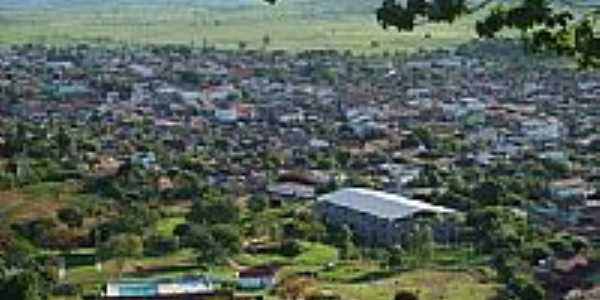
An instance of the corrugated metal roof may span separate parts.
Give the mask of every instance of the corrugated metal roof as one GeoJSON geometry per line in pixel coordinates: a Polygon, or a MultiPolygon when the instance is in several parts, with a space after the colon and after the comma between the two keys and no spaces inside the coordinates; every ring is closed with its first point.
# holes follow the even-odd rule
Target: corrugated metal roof
{"type": "Polygon", "coordinates": [[[447,208],[433,205],[423,202],[409,199],[399,195],[373,190],[357,188],[347,188],[328,194],[322,196],[317,200],[331,203],[335,205],[344,207],[376,216],[380,218],[391,219],[399,219],[408,217],[420,212],[428,212],[444,214],[454,213],[457,211],[447,208]]]}

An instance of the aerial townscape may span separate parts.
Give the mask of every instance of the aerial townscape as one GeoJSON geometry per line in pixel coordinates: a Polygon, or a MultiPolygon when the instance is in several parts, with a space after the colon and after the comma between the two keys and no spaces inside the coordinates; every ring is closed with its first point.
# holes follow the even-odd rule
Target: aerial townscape
{"type": "MultiPolygon", "coordinates": [[[[370,51],[331,48],[277,49],[267,35],[254,48],[240,41],[236,47],[189,43],[13,43],[0,47],[0,300],[276,300],[600,300],[600,72],[583,50],[574,47],[573,56],[524,50],[523,40],[510,36],[475,40],[453,47],[407,51],[377,51],[378,45],[369,40],[370,51]]],[[[382,10],[397,4],[385,0],[382,10]]],[[[402,30],[406,23],[390,23],[402,30]]],[[[600,59],[600,47],[591,51],[600,59]]]]}

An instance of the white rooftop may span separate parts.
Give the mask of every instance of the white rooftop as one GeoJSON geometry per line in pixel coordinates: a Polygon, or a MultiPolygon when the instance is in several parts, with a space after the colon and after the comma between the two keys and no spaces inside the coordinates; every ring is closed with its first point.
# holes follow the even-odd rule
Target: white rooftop
{"type": "Polygon", "coordinates": [[[380,218],[391,219],[400,219],[408,217],[421,212],[426,212],[444,214],[451,214],[457,212],[455,210],[407,198],[403,196],[384,192],[360,188],[345,188],[332,193],[321,196],[318,200],[320,202],[326,202],[376,216],[380,218]]]}

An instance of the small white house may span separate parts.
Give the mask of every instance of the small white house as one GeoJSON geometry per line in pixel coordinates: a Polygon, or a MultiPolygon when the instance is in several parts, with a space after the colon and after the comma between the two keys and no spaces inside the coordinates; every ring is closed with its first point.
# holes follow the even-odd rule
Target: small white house
{"type": "Polygon", "coordinates": [[[115,91],[111,91],[106,94],[106,103],[111,104],[112,104],[119,101],[120,97],[120,93],[115,91]]]}
{"type": "Polygon", "coordinates": [[[153,152],[136,152],[131,156],[130,160],[132,164],[136,165],[140,165],[146,169],[148,169],[152,168],[157,165],[157,158],[155,153],[153,152]]]}
{"type": "Polygon", "coordinates": [[[596,192],[589,182],[587,182],[582,178],[576,177],[574,178],[564,179],[551,182],[548,186],[548,191],[551,198],[557,200],[579,200],[583,201],[596,192]]]}
{"type": "Polygon", "coordinates": [[[561,138],[562,132],[562,125],[559,121],[555,119],[548,120],[536,119],[528,120],[521,123],[521,131],[525,138],[531,141],[538,142],[546,142],[555,141],[561,138]]]}
{"type": "Polygon", "coordinates": [[[219,122],[224,123],[232,123],[237,122],[239,118],[238,117],[237,111],[234,109],[218,109],[216,110],[215,111],[215,117],[219,122]]]}

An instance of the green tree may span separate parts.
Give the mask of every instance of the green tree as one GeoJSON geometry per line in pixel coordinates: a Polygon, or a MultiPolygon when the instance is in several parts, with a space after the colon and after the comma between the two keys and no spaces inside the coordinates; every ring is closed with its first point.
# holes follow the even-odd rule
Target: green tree
{"type": "Polygon", "coordinates": [[[477,185],[474,189],[472,197],[479,202],[481,206],[496,206],[504,204],[504,200],[508,192],[508,190],[504,184],[498,180],[485,180],[477,185]]]}
{"type": "Polygon", "coordinates": [[[485,207],[487,208],[477,209],[472,211],[467,214],[466,224],[475,230],[473,238],[481,249],[486,252],[493,253],[513,254],[520,250],[527,235],[528,227],[525,219],[518,215],[508,208],[504,207],[485,207]]]}
{"type": "Polygon", "coordinates": [[[34,263],[34,257],[37,252],[35,247],[25,239],[14,237],[7,241],[0,250],[1,257],[4,263],[5,267],[10,268],[27,268],[31,267],[34,263]]]}
{"type": "Polygon", "coordinates": [[[134,234],[142,236],[157,223],[160,217],[159,212],[146,205],[139,204],[122,207],[119,216],[112,220],[109,224],[109,230],[113,233],[125,233],[134,234]]]}
{"type": "Polygon", "coordinates": [[[407,291],[400,291],[395,294],[394,300],[419,300],[419,299],[418,295],[413,292],[407,291]]]}
{"type": "Polygon", "coordinates": [[[264,196],[252,196],[248,201],[248,209],[254,213],[258,213],[264,211],[267,207],[268,209],[268,201],[266,197],[264,196]]]}
{"type": "Polygon", "coordinates": [[[271,43],[271,36],[267,34],[268,35],[264,35],[262,39],[262,45],[263,49],[267,49],[271,43]]]}
{"type": "Polygon", "coordinates": [[[148,256],[163,256],[174,252],[179,249],[179,241],[177,237],[164,236],[155,234],[148,237],[144,239],[144,254],[148,256]]]}
{"type": "Polygon", "coordinates": [[[44,285],[43,279],[39,273],[31,270],[27,270],[18,273],[7,278],[0,278],[0,299],[21,300],[46,300],[48,295],[44,285]]]}
{"type": "Polygon", "coordinates": [[[240,212],[239,208],[233,200],[229,197],[218,193],[214,191],[209,191],[204,193],[200,199],[194,201],[191,211],[187,218],[190,222],[198,224],[230,224],[239,222],[240,218],[240,212]]]}
{"type": "Polygon", "coordinates": [[[545,299],[545,291],[540,286],[530,279],[522,275],[517,275],[510,281],[509,285],[509,289],[516,295],[517,299],[521,300],[538,299],[542,300],[545,299]]]}
{"type": "Polygon", "coordinates": [[[431,129],[424,127],[418,127],[420,128],[416,128],[413,132],[413,134],[417,139],[421,145],[424,145],[427,149],[431,149],[434,148],[437,143],[436,138],[435,138],[431,129]]]}
{"type": "Polygon", "coordinates": [[[405,262],[405,256],[406,254],[401,247],[393,247],[388,250],[387,265],[390,268],[395,269],[393,268],[398,268],[403,266],[405,262]]]}
{"type": "Polygon", "coordinates": [[[213,265],[223,263],[227,257],[222,245],[218,242],[209,230],[199,225],[196,225],[191,227],[189,232],[187,233],[186,238],[187,244],[194,249],[197,255],[197,260],[200,265],[213,265]]]}
{"type": "Polygon", "coordinates": [[[101,261],[105,261],[114,259],[117,264],[118,273],[121,274],[126,265],[128,259],[143,257],[143,240],[139,236],[132,234],[120,234],[112,237],[105,243],[104,243],[97,248],[97,256],[101,261]]]}
{"type": "Polygon", "coordinates": [[[204,184],[198,175],[191,171],[182,171],[177,173],[174,180],[175,184],[175,189],[173,192],[173,198],[178,199],[190,199],[195,197],[203,191],[204,184]]]}
{"type": "Polygon", "coordinates": [[[70,150],[72,142],[73,142],[71,137],[64,126],[60,126],[58,132],[56,136],[56,146],[58,150],[60,158],[61,157],[63,157],[69,154],[70,154],[70,150]]]}
{"type": "Polygon", "coordinates": [[[217,224],[210,228],[210,233],[214,238],[224,252],[223,254],[226,256],[231,256],[237,254],[241,251],[242,243],[241,239],[241,235],[236,225],[221,224],[217,224]]]}
{"type": "Polygon", "coordinates": [[[6,140],[6,144],[7,154],[8,157],[12,157],[18,154],[22,153],[27,152],[27,140],[26,138],[29,130],[25,122],[18,122],[15,126],[12,131],[8,136],[6,140]]]}
{"type": "Polygon", "coordinates": [[[423,222],[424,223],[417,223],[413,229],[409,232],[405,238],[405,247],[410,254],[415,258],[416,265],[424,265],[428,264],[431,260],[433,256],[434,241],[432,229],[430,225],[423,222]]]}
{"type": "Polygon", "coordinates": [[[69,207],[61,209],[60,209],[57,214],[58,219],[63,223],[70,227],[71,228],[78,228],[82,226],[83,224],[84,216],[82,212],[78,209],[73,207],[69,207]]]}
{"type": "Polygon", "coordinates": [[[38,247],[44,247],[49,239],[48,237],[48,233],[55,229],[57,226],[56,222],[50,218],[41,218],[43,219],[33,220],[26,223],[15,225],[13,227],[18,235],[28,240],[34,245],[38,247]]]}
{"type": "Polygon", "coordinates": [[[293,220],[286,222],[283,226],[283,235],[284,239],[305,239],[308,234],[308,233],[305,229],[305,228],[301,222],[297,220],[293,220]]]}
{"type": "Polygon", "coordinates": [[[339,254],[341,259],[350,259],[356,257],[356,248],[354,244],[353,239],[354,234],[353,233],[348,225],[343,225],[340,231],[339,237],[337,237],[335,243],[339,250],[339,254]]]}
{"type": "Polygon", "coordinates": [[[546,171],[547,176],[553,179],[556,179],[568,176],[568,175],[570,171],[570,166],[568,162],[555,161],[549,160],[544,160],[543,165],[546,171]]]}
{"type": "Polygon", "coordinates": [[[316,163],[318,168],[322,170],[331,170],[335,168],[337,164],[337,163],[334,156],[332,155],[318,155],[317,158],[316,163]]]}
{"type": "Polygon", "coordinates": [[[284,240],[281,244],[280,250],[280,254],[287,257],[294,257],[298,255],[302,252],[302,248],[300,243],[296,240],[290,239],[286,239],[288,240],[284,240]]]}

